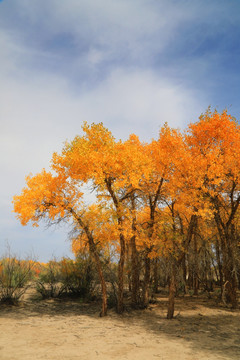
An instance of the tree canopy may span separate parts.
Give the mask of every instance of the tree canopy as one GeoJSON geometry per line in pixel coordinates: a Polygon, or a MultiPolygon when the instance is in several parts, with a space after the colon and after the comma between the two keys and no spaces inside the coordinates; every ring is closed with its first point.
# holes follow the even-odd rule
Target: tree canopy
{"type": "MultiPolygon", "coordinates": [[[[101,256],[108,247],[115,248],[115,256],[118,261],[118,311],[122,312],[124,308],[124,281],[126,262],[130,262],[132,285],[132,301],[135,306],[148,306],[151,271],[154,261],[163,256],[168,260],[171,269],[169,277],[170,291],[168,318],[173,316],[173,301],[176,288],[176,275],[180,266],[185,266],[186,256],[193,240],[197,249],[203,234],[209,243],[213,237],[218,241],[219,246],[217,250],[221,252],[224,283],[227,290],[227,299],[234,307],[238,306],[236,290],[239,279],[238,267],[239,243],[238,229],[239,225],[240,181],[240,128],[237,121],[225,112],[221,113],[208,111],[197,122],[190,124],[183,133],[166,125],[161,128],[157,139],[147,143],[141,142],[136,134],[132,134],[126,141],[116,140],[112,134],[102,123],[89,125],[85,122],[82,127],[83,134],[66,143],[60,155],[54,152],[51,163],[51,171],[42,170],[38,175],[26,177],[26,185],[21,194],[14,197],[14,210],[23,226],[32,221],[32,226],[37,226],[41,218],[54,223],[64,220],[72,221],[77,234],[72,241],[74,254],[80,251],[83,246],[88,247],[98,266],[103,292],[105,287],[101,265],[101,256]],[[90,206],[84,202],[84,192],[87,185],[96,196],[96,203],[90,206]],[[140,292],[140,279],[143,275],[143,284],[140,292]]],[[[101,312],[106,314],[106,298],[101,312]]]]}

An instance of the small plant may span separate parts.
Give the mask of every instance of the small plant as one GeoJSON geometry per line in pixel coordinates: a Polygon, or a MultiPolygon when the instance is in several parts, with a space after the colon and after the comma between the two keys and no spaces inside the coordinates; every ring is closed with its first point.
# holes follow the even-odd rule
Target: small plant
{"type": "Polygon", "coordinates": [[[29,283],[32,277],[33,272],[34,262],[25,260],[27,261],[20,260],[8,254],[8,257],[3,257],[0,261],[0,302],[10,304],[16,304],[29,287],[29,283]]]}

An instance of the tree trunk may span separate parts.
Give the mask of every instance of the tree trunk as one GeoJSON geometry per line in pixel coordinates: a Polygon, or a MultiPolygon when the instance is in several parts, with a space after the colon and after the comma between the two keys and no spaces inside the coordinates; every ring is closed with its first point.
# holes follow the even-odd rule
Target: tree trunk
{"type": "Polygon", "coordinates": [[[236,205],[232,204],[232,211],[227,222],[225,223],[222,221],[219,208],[218,202],[216,199],[214,203],[217,211],[215,213],[215,220],[221,242],[221,246],[223,258],[223,271],[225,283],[223,291],[225,298],[226,303],[230,303],[234,309],[238,307],[237,294],[237,283],[236,274],[235,255],[235,251],[237,239],[236,229],[233,222],[235,214],[239,204],[239,199],[236,205]]]}
{"type": "Polygon", "coordinates": [[[100,315],[101,316],[106,316],[107,314],[107,292],[106,285],[102,269],[101,261],[100,260],[96,245],[93,238],[92,234],[89,229],[88,225],[84,224],[84,223],[81,218],[81,217],[78,216],[74,210],[75,209],[70,209],[71,214],[72,214],[79,224],[82,229],[84,230],[86,235],[88,239],[89,251],[92,257],[93,257],[96,264],[97,269],[101,285],[102,295],[102,309],[100,315]]]}
{"type": "Polygon", "coordinates": [[[132,290],[132,274],[131,265],[132,263],[130,259],[131,257],[131,243],[130,246],[126,242],[126,257],[125,255],[126,261],[125,259],[126,263],[127,270],[126,273],[127,271],[128,288],[128,289],[131,294],[132,290]]]}
{"type": "Polygon", "coordinates": [[[220,250],[219,241],[220,240],[216,239],[215,248],[216,246],[216,254],[217,264],[219,276],[219,282],[221,289],[221,297],[223,293],[223,278],[222,263],[220,255],[220,250]]]}
{"type": "Polygon", "coordinates": [[[228,245],[228,251],[227,260],[225,257],[225,260],[223,264],[223,269],[225,281],[224,287],[226,303],[230,303],[231,304],[233,309],[235,309],[238,307],[237,294],[237,284],[235,270],[233,264],[233,255],[228,245]]]}
{"type": "Polygon", "coordinates": [[[186,254],[184,253],[182,261],[182,265],[183,281],[183,291],[185,295],[186,293],[186,288],[187,274],[186,259],[186,254]]]}
{"type": "Polygon", "coordinates": [[[169,282],[169,295],[168,306],[167,319],[172,319],[174,316],[175,299],[176,289],[176,268],[175,259],[172,258],[171,261],[171,272],[169,282]]]}
{"type": "Polygon", "coordinates": [[[158,258],[156,258],[155,260],[154,258],[154,262],[153,277],[153,288],[155,295],[158,291],[158,284],[159,280],[158,271],[158,258]]]}
{"type": "Polygon", "coordinates": [[[124,310],[123,296],[124,294],[124,273],[125,253],[125,240],[123,234],[120,234],[120,247],[121,245],[120,252],[120,257],[118,267],[118,296],[117,311],[118,313],[122,313],[124,310]]]}
{"type": "Polygon", "coordinates": [[[133,217],[132,222],[132,227],[133,235],[130,240],[131,258],[131,281],[132,279],[131,288],[132,292],[131,293],[131,299],[132,307],[134,308],[138,308],[140,304],[140,297],[139,270],[139,261],[137,249],[136,244],[136,207],[134,193],[131,197],[131,208],[133,217]]]}
{"type": "Polygon", "coordinates": [[[198,285],[199,287],[198,280],[198,252],[197,243],[196,234],[194,234],[194,252],[194,256],[193,273],[193,285],[194,295],[198,295],[198,285]]]}
{"type": "Polygon", "coordinates": [[[103,273],[102,268],[102,267],[98,252],[96,248],[96,246],[93,240],[94,239],[89,239],[89,245],[90,253],[94,259],[97,268],[99,279],[101,284],[102,298],[102,309],[100,313],[101,318],[102,317],[107,315],[107,291],[106,284],[103,273]]]}
{"type": "Polygon", "coordinates": [[[101,285],[102,297],[102,309],[100,315],[102,317],[107,315],[107,292],[106,283],[103,274],[99,258],[97,259],[99,260],[95,259],[95,260],[97,263],[97,268],[100,281],[101,285]]]}
{"type": "Polygon", "coordinates": [[[150,275],[150,263],[151,265],[150,259],[147,252],[145,256],[144,263],[144,270],[145,268],[144,276],[143,287],[142,300],[142,304],[145,309],[148,306],[149,302],[149,293],[150,275]]]}
{"type": "Polygon", "coordinates": [[[139,272],[138,255],[136,247],[135,236],[135,235],[131,237],[131,276],[132,282],[131,287],[132,291],[131,296],[132,307],[135,308],[139,307],[140,302],[139,289],[139,272]]]}
{"type": "Polygon", "coordinates": [[[122,313],[124,309],[123,299],[124,287],[124,274],[125,252],[125,241],[123,233],[123,220],[121,212],[121,203],[123,199],[120,200],[117,196],[113,189],[112,184],[112,179],[110,178],[105,178],[105,183],[107,187],[109,193],[113,201],[116,211],[116,213],[118,221],[118,225],[120,232],[119,241],[120,239],[120,257],[118,265],[118,292],[117,307],[117,311],[118,313],[122,313]]]}
{"type": "Polygon", "coordinates": [[[232,245],[229,240],[229,239],[224,238],[226,239],[221,239],[222,250],[223,256],[223,267],[224,281],[225,283],[223,291],[224,293],[224,302],[229,303],[231,304],[234,309],[238,307],[237,294],[237,284],[235,271],[234,264],[234,258],[233,260],[234,255],[232,251],[232,245]]]}

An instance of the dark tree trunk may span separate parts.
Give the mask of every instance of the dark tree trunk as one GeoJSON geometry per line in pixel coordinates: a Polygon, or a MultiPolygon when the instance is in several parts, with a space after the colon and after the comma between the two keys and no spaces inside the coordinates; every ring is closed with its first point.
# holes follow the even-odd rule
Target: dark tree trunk
{"type": "Polygon", "coordinates": [[[89,228],[77,214],[73,209],[70,209],[70,211],[73,216],[84,231],[88,239],[89,251],[95,262],[97,269],[101,285],[102,295],[102,308],[100,314],[100,316],[106,316],[107,314],[107,294],[106,283],[104,277],[101,263],[98,251],[91,232],[89,228]]]}
{"type": "Polygon", "coordinates": [[[233,309],[235,309],[238,307],[237,294],[237,285],[236,276],[235,272],[233,255],[231,247],[231,246],[232,245],[223,243],[222,246],[224,250],[222,251],[226,254],[223,257],[223,264],[224,282],[225,280],[223,292],[224,294],[224,299],[227,304],[230,303],[233,309]]]}
{"type": "Polygon", "coordinates": [[[123,219],[121,213],[121,204],[124,198],[120,199],[119,199],[113,189],[112,184],[112,179],[110,178],[105,178],[105,183],[114,204],[118,221],[118,226],[120,230],[120,234],[119,238],[120,244],[120,256],[118,266],[118,291],[117,308],[117,312],[121,314],[124,310],[124,304],[123,300],[124,296],[124,274],[125,252],[125,239],[123,233],[123,219]]]}
{"type": "Polygon", "coordinates": [[[236,189],[236,184],[233,180],[232,189],[230,195],[230,203],[228,220],[224,221],[221,216],[221,212],[222,204],[217,196],[210,198],[215,208],[215,220],[221,242],[222,253],[223,257],[223,271],[225,284],[224,285],[223,292],[225,296],[226,302],[231,304],[233,309],[238,307],[237,294],[236,262],[237,233],[236,226],[235,228],[234,222],[236,215],[240,202],[240,194],[235,200],[234,193],[236,189]]]}
{"type": "Polygon", "coordinates": [[[186,293],[186,288],[187,274],[186,259],[186,255],[185,253],[183,254],[182,265],[183,281],[183,289],[185,295],[186,293]]]}
{"type": "Polygon", "coordinates": [[[92,249],[92,251],[91,252],[93,257],[96,264],[97,269],[101,285],[102,297],[102,309],[100,315],[101,317],[107,315],[107,291],[106,284],[103,273],[102,268],[101,262],[97,251],[95,250],[97,249],[92,249]]]}
{"type": "Polygon", "coordinates": [[[237,291],[237,283],[236,274],[234,246],[236,241],[235,236],[235,228],[233,224],[231,226],[223,223],[218,212],[215,215],[215,219],[221,241],[221,245],[223,260],[223,266],[222,268],[224,276],[223,297],[223,302],[230,303],[233,309],[238,308],[237,291]]]}
{"type": "Polygon", "coordinates": [[[142,300],[142,304],[145,309],[148,305],[149,303],[149,294],[150,276],[150,270],[151,262],[147,252],[144,259],[144,279],[143,283],[142,300]]]}
{"type": "Polygon", "coordinates": [[[158,291],[159,276],[158,274],[158,258],[157,258],[155,259],[154,260],[153,278],[153,288],[155,295],[158,291]]]}
{"type": "Polygon", "coordinates": [[[125,240],[123,234],[120,234],[120,247],[121,245],[120,252],[120,257],[118,265],[118,296],[117,311],[118,313],[122,313],[124,310],[124,300],[123,302],[124,296],[124,273],[125,253],[125,240]]]}
{"type": "Polygon", "coordinates": [[[131,280],[132,278],[131,289],[132,290],[131,297],[132,307],[136,308],[139,307],[140,302],[139,287],[139,264],[138,255],[136,247],[135,236],[132,236],[131,239],[131,280]]]}
{"type": "MultiPolygon", "coordinates": [[[[155,217],[156,209],[160,195],[162,186],[164,181],[164,178],[162,177],[159,182],[157,190],[154,196],[153,196],[149,194],[149,203],[150,215],[148,227],[148,238],[150,244],[151,242],[154,231],[155,217]]],[[[147,248],[144,260],[144,276],[142,296],[142,303],[143,307],[147,307],[149,303],[149,294],[150,278],[151,262],[149,257],[149,253],[150,253],[152,249],[151,248],[147,248]]]]}
{"type": "Polygon", "coordinates": [[[175,259],[172,258],[171,261],[171,272],[169,282],[169,295],[168,306],[167,319],[172,319],[174,316],[175,303],[176,285],[176,263],[175,259]]]}
{"type": "Polygon", "coordinates": [[[199,288],[198,279],[198,255],[197,240],[196,235],[195,233],[193,238],[194,240],[194,256],[193,273],[193,285],[194,295],[198,295],[198,286],[199,288]]]}
{"type": "Polygon", "coordinates": [[[131,197],[132,215],[133,213],[132,226],[133,235],[130,240],[131,258],[131,281],[132,279],[131,286],[131,304],[133,308],[138,308],[140,304],[140,293],[139,272],[139,260],[138,253],[136,245],[136,215],[135,210],[136,212],[135,198],[133,194],[131,197]]]}
{"type": "Polygon", "coordinates": [[[219,241],[220,240],[216,239],[215,248],[216,246],[216,255],[217,265],[219,276],[219,283],[221,290],[221,295],[222,297],[223,289],[223,278],[222,263],[220,253],[220,248],[219,241]]]}
{"type": "Polygon", "coordinates": [[[131,243],[130,246],[126,242],[126,257],[127,271],[128,287],[129,292],[133,291],[132,290],[132,279],[131,262],[130,258],[131,256],[131,243]]]}

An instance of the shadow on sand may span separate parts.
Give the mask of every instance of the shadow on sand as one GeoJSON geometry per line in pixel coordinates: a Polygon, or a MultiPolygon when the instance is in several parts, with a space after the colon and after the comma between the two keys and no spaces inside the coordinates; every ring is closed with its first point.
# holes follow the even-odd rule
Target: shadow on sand
{"type": "MultiPolygon", "coordinates": [[[[185,297],[176,299],[176,317],[171,320],[166,320],[167,298],[159,296],[155,304],[144,310],[130,310],[130,308],[122,315],[117,315],[114,310],[110,310],[108,316],[113,322],[129,329],[132,325],[141,327],[156,338],[156,335],[160,339],[177,340],[189,346],[196,354],[200,351],[206,350],[210,354],[223,359],[229,359],[240,360],[240,310],[231,311],[216,303],[215,299],[185,297]]],[[[71,299],[34,301],[29,299],[18,306],[0,306],[0,318],[11,318],[20,320],[30,317],[84,316],[88,316],[95,319],[99,319],[100,303],[96,302],[86,303],[78,299],[73,300],[71,299]]],[[[104,321],[101,323],[97,323],[104,328],[104,321]]]]}

